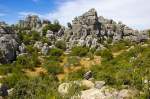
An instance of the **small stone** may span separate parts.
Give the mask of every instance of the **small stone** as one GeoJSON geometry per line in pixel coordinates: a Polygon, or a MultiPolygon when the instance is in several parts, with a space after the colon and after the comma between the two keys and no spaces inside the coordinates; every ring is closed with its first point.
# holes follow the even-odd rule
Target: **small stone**
{"type": "Polygon", "coordinates": [[[105,85],[105,82],[103,81],[95,81],[95,88],[100,89],[105,85]]]}

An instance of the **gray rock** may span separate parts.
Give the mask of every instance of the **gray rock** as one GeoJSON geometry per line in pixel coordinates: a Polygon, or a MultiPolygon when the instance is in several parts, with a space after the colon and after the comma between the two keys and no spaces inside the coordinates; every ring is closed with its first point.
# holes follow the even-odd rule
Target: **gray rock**
{"type": "Polygon", "coordinates": [[[69,93],[69,89],[71,85],[71,83],[62,83],[60,86],[59,84],[58,91],[61,95],[65,95],[69,93]]]}
{"type": "Polygon", "coordinates": [[[18,48],[17,37],[17,35],[13,32],[15,31],[13,31],[8,27],[6,27],[0,26],[0,49],[2,56],[0,60],[0,63],[9,63],[13,61],[16,57],[16,52],[18,48]]]}
{"type": "Polygon", "coordinates": [[[39,41],[36,41],[34,45],[34,47],[39,49],[40,51],[42,49],[43,45],[43,43],[39,41]]]}
{"type": "Polygon", "coordinates": [[[92,79],[92,75],[93,76],[91,71],[89,71],[84,74],[84,79],[89,80],[91,77],[92,79]]]}
{"type": "Polygon", "coordinates": [[[26,51],[26,47],[24,43],[22,43],[20,47],[19,45],[19,51],[20,53],[19,54],[27,52],[26,51]]]}
{"type": "Polygon", "coordinates": [[[95,88],[100,89],[105,85],[105,82],[103,81],[95,81],[95,88]]]}
{"type": "Polygon", "coordinates": [[[50,49],[47,43],[45,43],[41,50],[42,54],[47,55],[49,50],[50,50],[50,49]]]}

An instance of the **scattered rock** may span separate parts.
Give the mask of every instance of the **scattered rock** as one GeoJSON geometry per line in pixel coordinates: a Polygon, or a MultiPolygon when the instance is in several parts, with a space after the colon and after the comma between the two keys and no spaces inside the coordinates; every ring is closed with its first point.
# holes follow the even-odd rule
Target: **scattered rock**
{"type": "Polygon", "coordinates": [[[64,83],[60,85],[59,84],[58,91],[61,95],[65,95],[69,93],[70,92],[68,92],[71,85],[71,83],[64,83]]]}
{"type": "Polygon", "coordinates": [[[94,83],[92,81],[86,80],[82,80],[81,82],[81,86],[83,86],[87,88],[88,89],[94,88],[94,83]]]}
{"type": "Polygon", "coordinates": [[[100,89],[105,85],[105,82],[103,81],[95,81],[95,88],[100,89]]]}

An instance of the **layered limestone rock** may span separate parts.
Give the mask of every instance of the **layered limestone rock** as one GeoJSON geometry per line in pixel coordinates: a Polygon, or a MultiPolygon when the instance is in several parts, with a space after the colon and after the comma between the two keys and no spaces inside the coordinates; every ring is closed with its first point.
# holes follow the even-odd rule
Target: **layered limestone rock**
{"type": "Polygon", "coordinates": [[[97,48],[101,49],[101,46],[99,46],[103,43],[107,43],[107,41],[111,39],[114,42],[116,42],[120,40],[128,40],[134,42],[139,42],[144,41],[148,39],[149,39],[148,33],[144,31],[144,32],[142,31],[134,30],[125,25],[120,22],[118,22],[118,23],[110,19],[105,19],[104,17],[100,16],[99,18],[95,9],[90,9],[89,11],[85,13],[81,16],[75,18],[72,22],[72,24],[70,23],[68,23],[68,27],[65,31],[65,40],[67,43],[68,48],[70,48],[77,45],[78,46],[84,46],[92,48],[97,48]]]}
{"type": "Polygon", "coordinates": [[[76,17],[72,22],[72,26],[69,22],[68,25],[68,29],[65,30],[66,39],[65,39],[68,45],[68,48],[72,48],[71,47],[76,45],[83,46],[91,47],[92,44],[92,47],[98,47],[97,41],[99,40],[100,32],[101,25],[99,21],[98,22],[98,18],[97,13],[95,9],[92,9],[90,10],[82,15],[83,16],[76,17]]]}
{"type": "Polygon", "coordinates": [[[1,58],[0,56],[1,60],[0,58],[0,63],[8,63],[12,61],[16,58],[16,52],[18,48],[17,37],[17,36],[13,30],[9,27],[5,27],[2,25],[0,25],[0,48],[1,58]]]}

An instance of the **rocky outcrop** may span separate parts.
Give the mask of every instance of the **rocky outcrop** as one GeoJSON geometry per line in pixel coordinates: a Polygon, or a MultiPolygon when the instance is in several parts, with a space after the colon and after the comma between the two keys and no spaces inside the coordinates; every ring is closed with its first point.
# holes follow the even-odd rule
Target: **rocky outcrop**
{"type": "Polygon", "coordinates": [[[100,34],[101,24],[98,20],[98,18],[97,13],[95,9],[92,9],[90,10],[82,15],[83,16],[76,17],[72,22],[72,26],[69,22],[68,25],[68,29],[65,30],[66,39],[65,39],[68,45],[68,48],[72,48],[71,47],[76,45],[83,46],[91,47],[91,44],[93,48],[96,47],[98,47],[97,41],[99,40],[100,34]]]}
{"type": "Polygon", "coordinates": [[[31,15],[27,16],[25,20],[20,20],[18,24],[19,27],[22,28],[27,28],[36,29],[41,27],[42,25],[42,23],[38,16],[34,15],[31,15]]]}
{"type": "Polygon", "coordinates": [[[16,58],[16,52],[18,48],[17,37],[17,36],[12,29],[8,27],[0,26],[0,50],[1,56],[0,63],[8,63],[12,61],[16,58]]]}
{"type": "Polygon", "coordinates": [[[83,88],[85,89],[81,89],[81,93],[80,91],[79,94],[77,96],[73,96],[69,99],[127,99],[134,98],[138,95],[138,91],[134,89],[124,89],[118,90],[114,88],[107,86],[106,86],[104,81],[97,81],[93,82],[88,80],[85,80],[81,81],[75,81],[68,83],[63,83],[59,86],[58,91],[62,96],[66,96],[66,95],[70,93],[68,92],[72,89],[70,89],[72,85],[73,86],[76,82],[77,85],[81,87],[82,85],[82,88],[85,87],[83,88]]]}
{"type": "Polygon", "coordinates": [[[120,22],[118,22],[118,23],[110,19],[105,19],[104,17],[100,16],[99,18],[95,9],[90,9],[89,11],[85,13],[81,16],[75,18],[72,22],[72,24],[70,23],[68,23],[68,27],[65,31],[65,39],[67,43],[68,48],[70,48],[76,45],[79,46],[84,46],[92,48],[97,48],[101,49],[101,47],[100,45],[104,43],[108,43],[106,42],[111,39],[114,42],[116,42],[120,40],[128,40],[132,42],[139,42],[144,41],[148,39],[149,39],[148,33],[144,31],[133,30],[133,29],[125,25],[120,22]]]}

